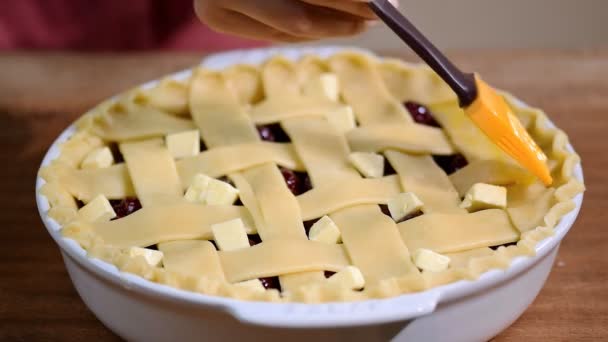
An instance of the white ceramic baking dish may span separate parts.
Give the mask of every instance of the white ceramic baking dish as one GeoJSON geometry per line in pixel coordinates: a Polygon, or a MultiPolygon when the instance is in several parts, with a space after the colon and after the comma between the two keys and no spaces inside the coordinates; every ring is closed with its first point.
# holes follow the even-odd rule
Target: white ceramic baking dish
{"type": "MultiPolygon", "coordinates": [[[[75,241],[61,237],[59,225],[47,216],[49,202],[37,192],[36,198],[41,218],[50,234],[60,248],[68,272],[78,293],[89,308],[106,326],[123,338],[134,341],[249,340],[322,341],[326,340],[373,341],[480,341],[490,339],[515,321],[531,303],[542,288],[551,269],[561,241],[571,227],[579,211],[583,197],[581,193],[574,199],[577,208],[563,217],[555,229],[555,235],[540,242],[536,247],[536,256],[515,258],[508,270],[490,270],[474,281],[461,281],[422,292],[387,299],[348,303],[309,304],[247,302],[189,292],[150,282],[137,276],[119,271],[116,267],[100,260],[87,257],[85,252],[75,241]]],[[[205,67],[220,69],[235,63],[257,64],[278,53],[294,59],[306,53],[328,56],[340,48],[327,47],[323,48],[278,48],[230,52],[210,56],[202,62],[205,67]]],[[[43,160],[42,167],[58,156],[58,146],[76,131],[73,126],[66,129],[52,145],[43,160]]],[[[574,175],[582,181],[582,167],[577,164],[574,175]]],[[[174,74],[175,79],[188,77],[189,71],[174,74]]],[[[37,191],[44,182],[38,177],[36,184],[37,191]]],[[[150,82],[143,87],[153,86],[156,82],[150,82]]]]}

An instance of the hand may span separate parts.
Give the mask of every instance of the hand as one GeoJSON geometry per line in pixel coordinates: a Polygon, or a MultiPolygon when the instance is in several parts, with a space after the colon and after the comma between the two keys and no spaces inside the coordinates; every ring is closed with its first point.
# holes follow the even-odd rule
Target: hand
{"type": "Polygon", "coordinates": [[[376,20],[375,16],[366,3],[370,0],[194,0],[194,6],[199,19],[216,31],[232,34],[254,39],[287,42],[297,42],[332,37],[348,36],[356,34],[366,29],[368,21],[376,20]]]}

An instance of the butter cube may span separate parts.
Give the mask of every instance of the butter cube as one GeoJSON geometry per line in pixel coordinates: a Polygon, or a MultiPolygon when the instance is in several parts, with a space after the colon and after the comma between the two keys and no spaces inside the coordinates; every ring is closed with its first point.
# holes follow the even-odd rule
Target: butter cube
{"type": "Polygon", "coordinates": [[[423,206],[423,202],[412,192],[407,192],[399,194],[388,201],[388,208],[392,218],[396,221],[398,221],[409,215],[417,212],[421,210],[423,206]]]}
{"type": "Polygon", "coordinates": [[[325,73],[320,76],[320,80],[321,88],[326,97],[331,100],[337,102],[339,98],[339,81],[337,75],[330,73],[325,73]]]}
{"type": "Polygon", "coordinates": [[[439,272],[447,269],[450,262],[450,258],[444,255],[435,252],[431,250],[427,249],[420,248],[415,251],[413,257],[414,263],[416,266],[424,271],[439,272]]]}
{"type": "Polygon", "coordinates": [[[321,96],[326,98],[332,101],[337,102],[339,98],[339,82],[338,78],[335,74],[331,73],[322,73],[318,78],[313,80],[305,85],[303,91],[304,95],[311,96],[321,96]]]}
{"type": "Polygon", "coordinates": [[[191,185],[187,189],[184,197],[188,201],[195,203],[214,205],[229,205],[234,203],[238,197],[239,190],[227,183],[213,178],[203,174],[196,174],[191,185]]]}
{"type": "Polygon", "coordinates": [[[78,215],[81,220],[88,222],[99,222],[108,221],[117,216],[107,198],[104,195],[100,194],[84,206],[78,210],[78,215]]]}
{"type": "Polygon", "coordinates": [[[353,266],[347,266],[341,270],[328,278],[328,283],[335,284],[341,287],[350,289],[354,290],[358,290],[362,289],[365,285],[365,280],[361,272],[357,267],[353,266]]]}
{"type": "Polygon", "coordinates": [[[239,218],[220,223],[214,224],[211,227],[215,241],[221,251],[227,251],[250,247],[248,237],[242,220],[239,218]]]}
{"type": "Polygon", "coordinates": [[[114,161],[112,153],[109,147],[105,147],[97,148],[88,153],[84,159],[81,164],[81,169],[89,169],[106,168],[112,165],[114,161]]]}
{"type": "Polygon", "coordinates": [[[203,174],[198,173],[194,177],[192,183],[187,189],[185,195],[185,199],[191,202],[205,204],[206,193],[209,184],[213,179],[213,178],[203,174]]]}
{"type": "Polygon", "coordinates": [[[380,154],[369,152],[354,152],[349,155],[350,161],[361,174],[368,178],[379,178],[383,176],[384,172],[384,157],[380,154]]]}
{"type": "Polygon", "coordinates": [[[190,202],[203,204],[204,198],[203,194],[202,196],[201,190],[192,187],[188,187],[184,196],[185,199],[190,202]]]}
{"type": "Polygon", "coordinates": [[[240,287],[246,288],[253,291],[262,291],[262,292],[266,290],[262,284],[259,279],[253,279],[249,280],[236,283],[233,285],[240,287]]]}
{"type": "Polygon", "coordinates": [[[132,257],[142,256],[146,261],[149,265],[156,267],[160,266],[164,256],[163,252],[146,248],[136,247],[131,247],[129,250],[129,255],[132,257]]]}
{"type": "Polygon", "coordinates": [[[354,113],[352,107],[348,106],[340,106],[338,110],[331,111],[326,114],[326,118],[329,123],[337,129],[340,133],[344,133],[355,128],[356,124],[354,113]]]}
{"type": "Polygon", "coordinates": [[[476,183],[469,189],[460,205],[461,208],[465,208],[470,212],[486,209],[499,208],[505,208],[507,204],[507,191],[505,187],[492,185],[483,183],[476,183]]]}
{"type": "Polygon", "coordinates": [[[237,199],[239,195],[239,190],[235,188],[231,185],[225,182],[214,179],[209,183],[207,190],[206,199],[207,205],[230,205],[234,203],[237,199]]]}
{"type": "Polygon", "coordinates": [[[175,158],[180,158],[198,155],[200,151],[200,135],[199,130],[192,130],[176,133],[166,135],[166,145],[171,155],[175,158]]]}
{"type": "Polygon", "coordinates": [[[323,216],[322,218],[313,224],[309,231],[309,238],[310,240],[322,242],[330,244],[335,244],[341,242],[341,234],[338,228],[334,222],[331,218],[327,216],[323,216]]]}

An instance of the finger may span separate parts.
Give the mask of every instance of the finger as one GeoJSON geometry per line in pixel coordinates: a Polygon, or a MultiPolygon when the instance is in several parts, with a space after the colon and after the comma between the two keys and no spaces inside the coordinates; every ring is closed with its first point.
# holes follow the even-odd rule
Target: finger
{"type": "Polygon", "coordinates": [[[362,19],[349,14],[326,8],[315,6],[298,1],[290,0],[278,0],[259,2],[248,0],[231,0],[224,3],[225,8],[238,12],[283,32],[293,36],[311,38],[322,38],[330,36],[346,36],[355,34],[361,31],[365,26],[362,19]]]}
{"type": "Polygon", "coordinates": [[[344,0],[299,0],[309,4],[332,9],[350,14],[365,19],[375,19],[376,17],[372,10],[368,6],[367,2],[362,1],[344,0]]]}
{"type": "Polygon", "coordinates": [[[301,42],[309,40],[304,37],[297,37],[275,29],[257,21],[240,13],[227,10],[217,9],[204,9],[199,7],[195,9],[199,18],[215,31],[240,36],[245,38],[275,42],[284,42],[288,43],[301,42]]]}

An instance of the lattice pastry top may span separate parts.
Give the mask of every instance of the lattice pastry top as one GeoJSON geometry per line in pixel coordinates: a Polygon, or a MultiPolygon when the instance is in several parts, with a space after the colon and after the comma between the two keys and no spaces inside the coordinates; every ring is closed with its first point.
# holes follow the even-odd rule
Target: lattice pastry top
{"type": "Polygon", "coordinates": [[[46,183],[41,190],[52,205],[48,215],[63,225],[62,234],[79,242],[90,254],[147,279],[191,291],[250,300],[318,302],[387,297],[474,277],[491,268],[506,268],[513,256],[533,254],[536,242],[552,233],[555,223],[575,206],[571,199],[585,187],[571,175],[578,156],[566,150],[567,136],[558,129],[548,128],[544,113],[519,107],[507,96],[516,113],[549,157],[555,184],[548,188],[533,179],[487,140],[458,107],[454,95],[428,68],[391,60],[378,60],[356,53],[341,53],[323,60],[312,56],[293,62],[277,56],[259,67],[240,65],[218,72],[196,68],[187,82],[164,80],[151,89],[136,89],[98,106],[78,122],[78,132],[62,145],[60,156],[40,172],[46,183]]]}

